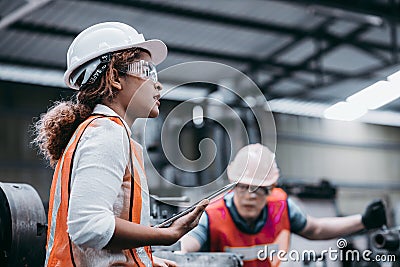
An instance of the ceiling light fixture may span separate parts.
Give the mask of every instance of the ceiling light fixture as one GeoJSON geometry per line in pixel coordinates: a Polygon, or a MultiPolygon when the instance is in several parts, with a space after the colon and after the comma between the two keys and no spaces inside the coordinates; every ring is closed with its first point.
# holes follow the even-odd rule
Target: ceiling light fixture
{"type": "MultiPolygon", "coordinates": [[[[265,105],[266,110],[276,113],[289,114],[299,116],[303,116],[321,118],[325,118],[324,111],[331,106],[325,103],[317,102],[304,101],[296,99],[288,98],[279,98],[270,100],[265,105]]],[[[398,112],[383,110],[370,110],[363,116],[358,119],[357,122],[368,123],[374,124],[400,127],[400,113],[398,112]]]]}
{"type": "Polygon", "coordinates": [[[393,74],[388,76],[387,79],[389,82],[394,83],[398,85],[400,85],[400,71],[398,71],[394,73],[393,74]]]}
{"type": "Polygon", "coordinates": [[[379,81],[356,93],[346,98],[346,102],[340,102],[332,106],[325,110],[324,114],[324,118],[344,120],[354,120],[364,115],[369,110],[375,110],[395,100],[400,97],[400,71],[399,71],[387,77],[387,81],[379,81]]]}
{"type": "Polygon", "coordinates": [[[347,102],[354,103],[360,105],[362,105],[371,110],[376,109],[383,106],[392,101],[400,97],[400,83],[395,83],[387,81],[378,81],[370,86],[350,96],[346,100],[347,102]]]}
{"type": "Polygon", "coordinates": [[[351,121],[357,119],[361,117],[367,113],[367,109],[364,107],[355,103],[351,103],[342,101],[335,104],[328,108],[324,111],[324,117],[328,119],[332,119],[346,121],[351,121]]]}

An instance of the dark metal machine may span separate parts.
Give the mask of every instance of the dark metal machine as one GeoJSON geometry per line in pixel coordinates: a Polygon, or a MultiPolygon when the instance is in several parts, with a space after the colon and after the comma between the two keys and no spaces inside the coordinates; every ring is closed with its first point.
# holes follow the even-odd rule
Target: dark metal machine
{"type": "Polygon", "coordinates": [[[392,252],[396,252],[400,254],[400,227],[397,227],[385,230],[380,230],[374,233],[372,238],[373,242],[373,244],[376,248],[381,249],[387,250],[392,252]]]}
{"type": "Polygon", "coordinates": [[[43,266],[45,254],[46,232],[46,214],[41,200],[34,188],[27,184],[7,183],[0,183],[0,266],[7,267],[14,267],[18,266],[30,267],[43,266]]]}
{"type": "Polygon", "coordinates": [[[399,267],[400,265],[400,225],[392,228],[386,229],[377,230],[371,234],[371,242],[375,253],[380,254],[382,259],[386,259],[391,265],[386,265],[384,266],[399,267]]]}
{"type": "Polygon", "coordinates": [[[204,253],[199,252],[195,253],[178,254],[170,251],[158,251],[153,253],[155,254],[153,255],[163,258],[175,261],[179,267],[205,267],[203,266],[211,267],[222,267],[220,266],[229,267],[238,267],[243,266],[243,262],[237,254],[221,252],[222,253],[208,253],[204,252],[204,253]]]}
{"type": "MultiPolygon", "coordinates": [[[[42,201],[34,188],[27,184],[7,183],[0,183],[0,267],[36,267],[43,266],[45,255],[45,251],[47,222],[45,210],[42,201]]],[[[180,243],[178,242],[171,246],[154,246],[153,248],[155,255],[174,260],[181,266],[230,266],[234,267],[243,265],[239,256],[231,253],[199,253],[177,254],[173,252],[180,250],[180,243]]],[[[178,203],[188,201],[187,197],[171,198],[161,198],[154,196],[152,198],[152,220],[153,224],[162,221],[178,211],[178,203]]]]}
{"type": "MultiPolygon", "coordinates": [[[[244,265],[239,254],[227,253],[218,253],[204,252],[188,253],[182,254],[178,252],[181,250],[180,240],[170,246],[152,246],[152,249],[155,256],[175,261],[180,267],[195,267],[197,266],[218,267],[222,266],[227,267],[239,267],[244,265]]],[[[151,224],[156,225],[162,223],[165,219],[170,217],[174,214],[178,213],[181,205],[189,202],[189,198],[184,196],[182,197],[160,197],[153,195],[150,199],[151,207],[151,224]]]]}

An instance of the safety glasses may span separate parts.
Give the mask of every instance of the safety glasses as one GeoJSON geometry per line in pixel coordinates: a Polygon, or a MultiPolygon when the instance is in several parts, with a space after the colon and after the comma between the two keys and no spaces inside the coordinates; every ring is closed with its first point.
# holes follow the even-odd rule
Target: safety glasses
{"type": "Polygon", "coordinates": [[[158,79],[157,72],[155,65],[153,63],[142,60],[138,61],[135,61],[126,65],[127,66],[117,69],[120,71],[129,75],[132,75],[140,78],[146,80],[150,80],[155,83],[157,83],[158,79]]]}
{"type": "Polygon", "coordinates": [[[253,193],[253,192],[257,195],[263,196],[261,195],[267,195],[271,193],[271,190],[274,188],[271,186],[265,186],[267,187],[259,186],[251,186],[244,184],[237,183],[236,188],[237,192],[243,194],[247,192],[249,193],[253,193]]]}

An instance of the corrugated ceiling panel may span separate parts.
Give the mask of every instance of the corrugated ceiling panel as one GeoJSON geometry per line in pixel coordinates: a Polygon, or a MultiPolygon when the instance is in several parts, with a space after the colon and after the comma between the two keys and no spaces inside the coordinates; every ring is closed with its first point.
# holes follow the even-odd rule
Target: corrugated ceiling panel
{"type": "Polygon", "coordinates": [[[271,22],[275,24],[298,27],[300,26],[305,29],[311,28],[321,22],[324,19],[312,15],[305,7],[276,1],[268,1],[254,0],[250,2],[248,1],[237,1],[223,0],[215,1],[211,0],[203,1],[189,1],[171,0],[167,1],[163,0],[149,0],[152,2],[164,4],[169,4],[186,8],[203,11],[207,11],[240,17],[247,19],[267,22],[271,22]],[[313,19],[309,19],[311,15],[313,19]]]}
{"type": "Polygon", "coordinates": [[[230,27],[219,24],[180,18],[172,15],[167,15],[159,16],[155,13],[109,5],[100,4],[94,5],[90,3],[64,2],[57,2],[37,11],[23,20],[27,23],[34,23],[50,25],[56,28],[66,28],[77,32],[90,25],[103,21],[121,21],[135,26],[139,31],[143,31],[148,38],[159,38],[168,43],[199,49],[208,49],[215,51],[237,54],[252,54],[257,49],[264,48],[261,52],[266,53],[273,48],[271,44],[277,45],[287,40],[288,38],[269,35],[257,30],[251,30],[240,27],[230,27]]]}
{"type": "Polygon", "coordinates": [[[315,43],[310,39],[304,39],[290,49],[289,49],[283,54],[279,57],[279,61],[281,62],[285,62],[293,64],[299,63],[308,57],[315,53],[315,43]]]}
{"type": "Polygon", "coordinates": [[[226,60],[211,60],[210,58],[206,57],[199,56],[179,55],[171,53],[170,53],[165,61],[158,66],[157,67],[159,70],[164,69],[169,67],[173,65],[179,64],[187,62],[198,61],[207,61],[216,62],[220,63],[225,64],[233,68],[237,69],[241,71],[245,71],[248,66],[249,65],[245,62],[239,63],[226,60]]]}
{"type": "Polygon", "coordinates": [[[273,56],[275,51],[279,50],[281,47],[292,42],[293,38],[289,36],[285,36],[281,35],[277,36],[276,34],[268,34],[274,36],[274,38],[269,42],[265,42],[257,44],[254,45],[254,51],[257,51],[258,56],[259,55],[260,59],[264,59],[268,57],[273,56]]]}
{"type": "MultiPolygon", "coordinates": [[[[200,57],[186,56],[178,56],[174,54],[170,54],[167,58],[165,62],[161,63],[158,69],[165,74],[160,74],[160,78],[164,79],[167,73],[172,73],[165,70],[175,65],[180,64],[187,62],[200,61],[209,61],[209,59],[200,57]]],[[[188,71],[184,73],[174,73],[174,75],[167,75],[168,79],[175,79],[176,81],[192,79],[193,81],[197,81],[200,75],[196,72],[192,73],[188,71]]],[[[241,72],[245,71],[247,67],[246,63],[239,64],[232,62],[221,60],[216,61],[218,62],[227,65],[227,69],[233,68],[241,72]]],[[[218,80],[223,78],[218,73],[206,72],[210,75],[206,76],[216,83],[218,80]]],[[[205,76],[205,69],[201,76],[205,76]]],[[[166,81],[161,81],[164,82],[166,81]]]]}
{"type": "MultiPolygon", "coordinates": [[[[388,24],[384,24],[384,26],[382,27],[376,28],[378,27],[372,28],[372,29],[361,36],[361,39],[364,40],[376,41],[385,44],[389,44],[391,40],[391,35],[390,28],[388,24]]],[[[400,27],[398,26],[397,25],[396,29],[399,34],[400,31],[400,27]]],[[[398,41],[398,45],[400,44],[400,40],[396,40],[398,41]]]]}
{"type": "Polygon", "coordinates": [[[371,57],[366,53],[355,48],[351,46],[346,45],[342,45],[326,55],[322,60],[324,67],[335,69],[342,71],[356,72],[361,71],[373,66],[377,66],[379,63],[377,60],[371,57]]]}
{"type": "Polygon", "coordinates": [[[309,96],[320,98],[331,99],[337,99],[337,101],[344,101],[349,96],[376,82],[376,79],[350,79],[352,80],[347,80],[336,84],[320,88],[318,90],[314,90],[310,91],[309,96]]]}
{"type": "Polygon", "coordinates": [[[65,59],[67,48],[72,39],[59,37],[55,38],[51,35],[42,34],[40,35],[32,33],[20,31],[1,31],[2,36],[6,36],[0,43],[0,57],[19,59],[21,61],[25,61],[28,63],[49,64],[62,67],[65,66],[65,59]]]}
{"type": "Polygon", "coordinates": [[[298,93],[302,91],[303,89],[301,85],[296,81],[295,81],[288,79],[289,80],[284,80],[274,85],[275,86],[268,91],[270,92],[284,95],[289,94],[287,95],[298,93]]]}
{"type": "Polygon", "coordinates": [[[15,32],[4,30],[2,32],[2,36],[4,36],[4,38],[2,42],[0,42],[0,54],[11,57],[20,56],[29,51],[30,50],[24,50],[23,48],[30,42],[24,39],[24,33],[19,32],[15,32]]]}
{"type": "Polygon", "coordinates": [[[318,79],[317,78],[315,74],[313,74],[307,72],[303,72],[299,71],[294,74],[294,77],[301,79],[310,83],[314,82],[318,79]]]}
{"type": "Polygon", "coordinates": [[[338,20],[333,23],[329,25],[328,30],[331,33],[337,36],[341,36],[342,37],[346,35],[357,28],[360,24],[347,21],[340,21],[338,20]]]}
{"type": "Polygon", "coordinates": [[[96,23],[104,21],[112,21],[131,22],[132,24],[133,19],[146,19],[146,16],[141,14],[138,12],[132,13],[130,9],[117,6],[110,4],[106,4],[74,1],[70,2],[66,1],[57,1],[49,3],[46,7],[39,10],[37,10],[22,20],[27,23],[40,24],[47,25],[66,30],[79,32],[85,28],[96,23]]]}
{"type": "MultiPolygon", "coordinates": [[[[96,23],[106,21],[120,21],[133,25],[148,38],[158,38],[166,41],[167,45],[223,54],[238,55],[260,60],[264,59],[283,45],[288,44],[294,40],[291,36],[259,29],[252,29],[238,25],[234,26],[225,23],[207,22],[207,15],[202,19],[192,19],[186,16],[180,16],[143,10],[138,8],[131,8],[115,4],[111,1],[108,3],[59,0],[52,1],[26,16],[21,20],[28,25],[37,25],[74,33],[78,33],[85,28],[96,23]]],[[[271,23],[277,26],[282,25],[300,33],[305,30],[310,33],[327,18],[320,16],[315,16],[308,11],[307,7],[291,3],[287,1],[231,1],[227,0],[211,1],[148,0],[155,3],[190,9],[205,13],[209,12],[226,16],[264,23],[271,23]]],[[[0,56],[9,60],[15,59],[19,61],[41,65],[57,66],[65,69],[65,55],[73,36],[52,35],[48,33],[38,33],[2,30],[0,42],[0,56]]],[[[353,47],[343,45],[330,52],[323,60],[323,66],[345,72],[357,72],[375,65],[377,60],[366,53],[353,47]]],[[[313,46],[310,40],[303,41],[280,54],[283,63],[295,64],[307,57],[313,52],[313,46]]],[[[272,87],[280,93],[285,92],[289,94],[297,92],[297,85],[296,77],[312,83],[317,78],[311,73],[304,72],[292,74],[294,78],[286,77],[272,87]]],[[[386,24],[383,28],[372,28],[371,32],[363,34],[363,39],[390,44],[390,31],[386,24]]],[[[171,53],[164,64],[160,65],[160,69],[179,63],[195,60],[214,60],[207,57],[175,53],[171,53]]],[[[328,30],[330,34],[342,37],[357,28],[357,24],[341,21],[329,25],[328,30]]],[[[315,98],[333,98],[346,94],[347,90],[339,85],[338,89],[324,90],[315,98]]],[[[216,60],[241,70],[248,70],[248,62],[216,60]]],[[[265,72],[264,80],[268,80],[270,74],[281,73],[282,69],[269,66],[258,71],[265,72]]],[[[318,88],[311,91],[317,92],[318,88]]]]}
{"type": "Polygon", "coordinates": [[[22,0],[12,0],[14,1],[8,0],[2,0],[4,1],[0,1],[0,17],[3,18],[16,10],[20,8],[26,4],[26,1],[22,0]]]}

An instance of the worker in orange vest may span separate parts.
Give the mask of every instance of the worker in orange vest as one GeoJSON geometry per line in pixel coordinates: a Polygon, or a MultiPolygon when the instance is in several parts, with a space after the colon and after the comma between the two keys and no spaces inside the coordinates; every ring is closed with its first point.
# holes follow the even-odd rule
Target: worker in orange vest
{"type": "Polygon", "coordinates": [[[153,118],[159,116],[160,92],[162,85],[158,80],[155,66],[166,58],[168,48],[161,40],[147,40],[131,26],[117,22],[107,22],[94,25],[81,32],[73,41],[68,50],[67,57],[67,70],[64,76],[65,83],[71,88],[77,90],[74,99],[57,103],[46,112],[35,125],[37,134],[35,141],[44,155],[55,168],[49,200],[48,226],[45,267],[70,267],[74,266],[91,267],[116,266],[177,266],[174,262],[153,257],[149,245],[168,245],[173,243],[195,226],[208,202],[202,201],[194,211],[176,221],[168,228],[156,228],[150,227],[149,193],[143,164],[142,147],[131,138],[131,127],[136,118],[153,118]]]}
{"type": "Polygon", "coordinates": [[[291,231],[305,238],[316,240],[329,239],[349,234],[365,228],[369,229],[379,227],[386,224],[385,209],[381,201],[370,204],[363,215],[359,214],[345,217],[321,218],[316,218],[304,214],[299,208],[286,194],[282,189],[275,187],[279,176],[279,171],[275,159],[275,155],[266,147],[260,144],[252,144],[240,149],[235,158],[228,166],[227,173],[229,180],[237,183],[235,188],[222,198],[210,204],[203,215],[198,226],[181,239],[183,252],[205,251],[218,252],[231,252],[243,256],[244,267],[259,266],[280,266],[280,257],[288,251],[291,231]]]}

